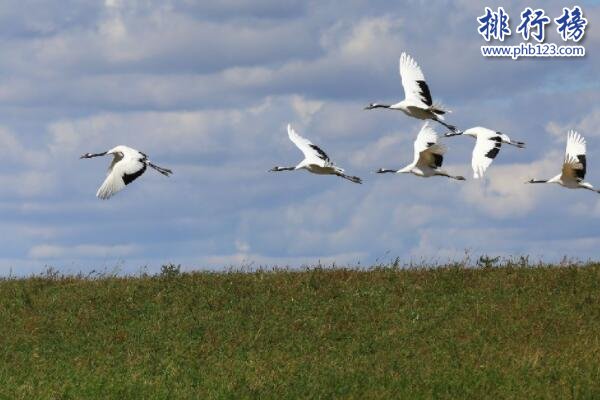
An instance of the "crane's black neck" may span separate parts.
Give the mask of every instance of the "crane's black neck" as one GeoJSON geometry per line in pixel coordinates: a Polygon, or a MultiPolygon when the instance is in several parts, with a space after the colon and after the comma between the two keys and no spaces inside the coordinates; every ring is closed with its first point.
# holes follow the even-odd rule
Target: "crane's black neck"
{"type": "Polygon", "coordinates": [[[378,104],[371,104],[365,108],[369,110],[371,109],[378,108],[390,108],[391,106],[392,105],[378,104]]]}
{"type": "Polygon", "coordinates": [[[294,167],[283,167],[275,166],[277,167],[273,167],[270,171],[272,172],[289,171],[293,170],[296,168],[294,167]]]}
{"type": "Polygon", "coordinates": [[[107,154],[107,151],[100,153],[87,153],[81,156],[80,158],[91,158],[95,157],[104,156],[107,154]]]}

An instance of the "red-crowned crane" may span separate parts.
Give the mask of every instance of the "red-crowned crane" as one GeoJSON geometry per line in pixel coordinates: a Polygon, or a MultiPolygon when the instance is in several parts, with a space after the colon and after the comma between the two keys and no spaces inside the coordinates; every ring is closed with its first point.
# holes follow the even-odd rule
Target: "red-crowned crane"
{"type": "Polygon", "coordinates": [[[525,183],[555,183],[570,189],[577,189],[581,188],[591,190],[600,194],[600,190],[595,190],[590,183],[584,181],[586,170],[586,142],[583,136],[572,130],[568,134],[565,156],[561,173],[547,180],[532,179],[525,183]]]}
{"type": "Polygon", "coordinates": [[[149,161],[147,155],[130,147],[120,145],[102,153],[86,153],[79,158],[84,159],[108,155],[112,155],[113,159],[109,167],[107,176],[103,183],[97,191],[96,196],[101,199],[107,199],[123,189],[127,185],[132,182],[144,173],[148,165],[149,166],[165,176],[172,174],[171,170],[164,168],[158,166],[149,161]]]}
{"type": "Polygon", "coordinates": [[[417,176],[422,177],[442,176],[459,180],[465,180],[465,177],[451,175],[442,169],[443,157],[446,151],[446,147],[438,143],[438,136],[434,129],[430,127],[428,123],[425,123],[414,142],[414,158],[413,162],[400,170],[384,169],[382,168],[375,172],[380,173],[411,173],[417,176]]]}
{"type": "Polygon", "coordinates": [[[376,108],[385,108],[393,110],[399,110],[412,117],[423,120],[430,119],[439,123],[454,132],[460,132],[456,127],[443,122],[443,115],[450,111],[436,104],[434,104],[430,90],[425,80],[424,74],[419,66],[413,58],[404,52],[400,55],[399,64],[399,69],[403,88],[405,95],[405,99],[395,104],[391,105],[372,103],[365,107],[365,110],[370,110],[376,108]]]}
{"type": "Polygon", "coordinates": [[[315,174],[326,175],[335,175],[346,179],[356,183],[363,183],[359,177],[346,175],[342,169],[334,165],[334,164],[323,150],[308,140],[297,134],[290,124],[287,125],[289,139],[303,152],[305,159],[295,166],[287,167],[281,167],[277,166],[269,170],[272,172],[287,171],[303,169],[315,174]]]}
{"type": "Polygon", "coordinates": [[[476,143],[472,153],[472,168],[474,172],[474,178],[481,178],[494,159],[499,153],[502,143],[510,144],[519,148],[524,148],[525,143],[511,140],[507,135],[484,127],[474,127],[459,133],[446,133],[445,136],[447,137],[459,135],[466,135],[476,138],[476,143]]]}

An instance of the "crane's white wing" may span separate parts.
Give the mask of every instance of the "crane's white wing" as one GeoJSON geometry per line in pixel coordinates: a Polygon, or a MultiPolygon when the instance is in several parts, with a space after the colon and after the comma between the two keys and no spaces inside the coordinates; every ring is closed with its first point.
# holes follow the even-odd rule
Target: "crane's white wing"
{"type": "Polygon", "coordinates": [[[414,160],[419,163],[423,163],[432,168],[437,168],[441,167],[443,160],[443,155],[446,151],[446,147],[438,143],[438,136],[435,130],[426,122],[421,129],[414,143],[414,160]]]}
{"type": "Polygon", "coordinates": [[[289,123],[288,126],[288,135],[290,139],[302,152],[307,159],[312,159],[316,158],[321,160],[327,163],[331,162],[328,156],[322,149],[315,145],[307,139],[302,137],[296,133],[289,123]]]}
{"type": "Polygon", "coordinates": [[[474,172],[474,178],[481,178],[499,152],[502,144],[502,139],[498,136],[487,137],[483,136],[478,136],[476,142],[472,155],[472,168],[474,172]]]}
{"type": "Polygon", "coordinates": [[[431,93],[419,66],[412,57],[403,52],[401,55],[399,62],[399,66],[401,78],[406,100],[413,105],[425,108],[431,107],[433,103],[431,93]]]}
{"type": "Polygon", "coordinates": [[[582,181],[584,179],[586,172],[586,142],[584,138],[575,131],[571,130],[568,134],[565,156],[562,171],[562,176],[563,180],[570,179],[578,181],[582,181]]]}
{"type": "Polygon", "coordinates": [[[144,173],[147,167],[145,162],[135,158],[128,158],[126,157],[112,164],[109,173],[101,186],[98,190],[96,196],[101,199],[108,199],[144,173]]]}

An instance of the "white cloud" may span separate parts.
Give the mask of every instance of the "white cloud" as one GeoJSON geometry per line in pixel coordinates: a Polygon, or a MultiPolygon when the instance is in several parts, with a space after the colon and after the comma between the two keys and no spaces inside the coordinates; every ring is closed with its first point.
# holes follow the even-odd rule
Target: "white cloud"
{"type": "Polygon", "coordinates": [[[109,113],[72,120],[64,120],[53,123],[48,127],[53,139],[50,147],[55,154],[82,150],[86,148],[95,148],[106,149],[111,148],[120,143],[129,143],[133,146],[137,143],[150,151],[157,150],[164,152],[177,152],[183,150],[187,152],[196,150],[203,153],[220,150],[218,131],[234,125],[239,118],[239,113],[235,111],[211,111],[179,112],[134,112],[126,114],[118,113],[109,113]],[[115,143],[115,137],[119,137],[119,142],[115,143]]]}
{"type": "Polygon", "coordinates": [[[406,133],[395,132],[394,133],[374,138],[373,142],[368,144],[362,149],[355,151],[352,156],[351,160],[352,166],[366,168],[381,164],[386,160],[394,165],[382,165],[376,168],[386,168],[397,169],[412,162],[412,140],[406,133]],[[402,159],[400,155],[404,156],[402,159]]]}
{"type": "Polygon", "coordinates": [[[567,123],[559,123],[555,121],[550,121],[545,129],[559,140],[566,144],[567,132],[573,129],[577,131],[585,137],[600,137],[600,133],[598,128],[600,125],[600,107],[592,106],[588,113],[585,114],[577,120],[571,121],[567,123]]]}
{"type": "Polygon", "coordinates": [[[16,195],[25,198],[45,196],[55,193],[57,189],[57,176],[52,172],[30,171],[24,171],[26,172],[8,173],[0,174],[0,186],[11,190],[6,196],[16,195]]]}
{"type": "Polygon", "coordinates": [[[47,244],[41,244],[31,247],[28,253],[28,257],[34,259],[64,259],[93,258],[108,258],[112,259],[120,257],[132,256],[141,251],[139,246],[130,244],[124,245],[112,245],[112,246],[93,244],[84,244],[72,246],[63,246],[47,244]]]}
{"type": "Polygon", "coordinates": [[[9,161],[13,164],[24,165],[35,168],[45,167],[49,159],[48,155],[45,152],[38,149],[32,149],[25,146],[10,129],[0,126],[0,147],[3,152],[3,161],[9,161]]]}
{"type": "Polygon", "coordinates": [[[314,115],[323,107],[324,103],[323,101],[318,101],[310,100],[306,99],[301,96],[292,96],[291,104],[294,110],[300,117],[305,124],[309,123],[314,115]]]}
{"type": "Polygon", "coordinates": [[[554,151],[548,154],[544,159],[526,164],[518,164],[502,165],[496,160],[488,170],[484,179],[470,179],[463,185],[461,193],[463,200],[495,218],[512,218],[526,215],[537,206],[542,192],[538,188],[524,183],[532,178],[539,179],[543,177],[549,178],[559,172],[562,164],[562,158],[554,151]]]}
{"type": "Polygon", "coordinates": [[[345,62],[355,62],[359,63],[369,61],[371,57],[378,57],[389,52],[392,48],[405,48],[403,38],[401,34],[403,23],[401,18],[394,18],[390,16],[384,16],[382,17],[366,17],[350,24],[338,24],[323,34],[321,38],[321,43],[323,47],[333,53],[339,52],[345,62]]]}
{"type": "Polygon", "coordinates": [[[235,247],[238,252],[243,253],[248,253],[250,250],[250,246],[247,242],[240,240],[236,240],[235,243],[235,247]]]}

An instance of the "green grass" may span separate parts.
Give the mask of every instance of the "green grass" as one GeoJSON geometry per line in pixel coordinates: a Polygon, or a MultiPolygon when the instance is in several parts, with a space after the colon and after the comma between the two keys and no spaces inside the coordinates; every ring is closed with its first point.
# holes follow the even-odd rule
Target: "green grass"
{"type": "Polygon", "coordinates": [[[458,266],[429,269],[376,268],[371,270],[323,269],[284,271],[179,274],[175,268],[156,276],[88,279],[52,276],[0,280],[0,399],[53,399],[112,398],[116,399],[303,398],[410,399],[427,398],[528,398],[600,398],[600,263],[575,266],[509,266],[471,269],[458,266]]]}

